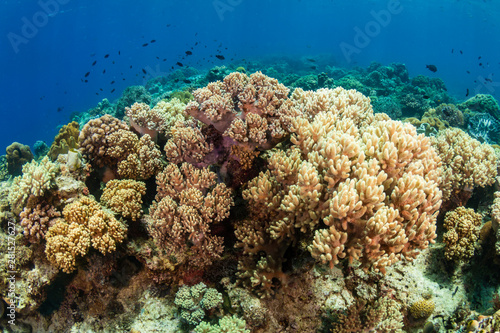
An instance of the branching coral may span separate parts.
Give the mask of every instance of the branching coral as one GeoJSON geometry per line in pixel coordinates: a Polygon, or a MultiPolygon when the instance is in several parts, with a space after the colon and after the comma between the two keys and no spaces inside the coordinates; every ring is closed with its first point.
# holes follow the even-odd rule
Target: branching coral
{"type": "Polygon", "coordinates": [[[126,218],[130,218],[135,221],[142,215],[142,196],[146,194],[146,188],[145,183],[128,179],[126,180],[112,180],[107,183],[105,188],[101,197],[101,203],[103,204],[115,212],[126,218]]]}
{"type": "Polygon", "coordinates": [[[208,288],[204,283],[200,283],[191,287],[184,285],[176,292],[175,303],[180,309],[180,315],[183,321],[184,321],[191,325],[196,325],[200,323],[206,315],[206,311],[212,310],[220,306],[223,300],[222,295],[215,288],[208,288]]]}
{"type": "MultiPolygon", "coordinates": [[[[441,202],[441,192],[438,187],[440,159],[430,145],[429,139],[417,134],[413,126],[396,121],[377,118],[370,125],[362,122],[357,126],[355,121],[359,121],[357,112],[352,112],[349,102],[344,100],[336,103],[343,106],[336,112],[318,112],[311,122],[306,118],[297,118],[293,123],[292,148],[283,152],[272,152],[268,161],[269,171],[263,172],[248,184],[248,189],[243,192],[243,197],[248,200],[251,216],[236,228],[236,235],[245,254],[254,258],[250,261],[243,259],[240,263],[240,278],[249,279],[253,286],[270,287],[269,278],[275,278],[279,271],[283,255],[289,243],[313,238],[308,248],[314,258],[333,266],[346,256],[350,261],[359,260],[363,267],[385,272],[385,267],[403,258],[412,259],[435,238],[435,222],[441,202]]],[[[368,113],[365,119],[372,119],[368,113]]]]}
{"type": "Polygon", "coordinates": [[[180,168],[173,164],[169,164],[157,177],[157,191],[156,200],[150,208],[150,215],[146,217],[148,230],[158,248],[168,254],[177,266],[182,265],[185,270],[188,266],[200,269],[210,264],[214,259],[219,258],[222,251],[222,237],[212,235],[210,228],[211,224],[220,222],[229,216],[230,207],[234,204],[230,190],[222,183],[216,184],[216,174],[206,169],[198,169],[184,162],[180,168]]]}
{"type": "Polygon", "coordinates": [[[30,197],[33,197],[34,199],[42,197],[48,190],[55,186],[55,180],[56,176],[59,171],[59,165],[50,161],[46,155],[40,162],[33,161],[24,165],[23,168],[23,175],[15,178],[10,189],[8,199],[11,209],[15,214],[19,214],[30,197]]]}
{"type": "Polygon", "coordinates": [[[116,249],[116,245],[121,242],[125,237],[127,229],[125,225],[114,218],[112,214],[105,212],[97,202],[93,198],[84,196],[78,200],[65,206],[63,213],[64,219],[58,219],[56,223],[50,227],[46,235],[47,244],[45,252],[49,261],[64,272],[69,273],[75,269],[77,257],[85,255],[91,246],[104,254],[112,252],[116,249]]]}
{"type": "Polygon", "coordinates": [[[472,192],[473,188],[478,186],[483,187],[494,183],[497,172],[497,161],[494,150],[489,144],[482,144],[478,141],[472,138],[462,130],[455,128],[451,128],[439,132],[437,136],[432,139],[432,143],[439,155],[442,161],[442,178],[440,187],[443,192],[443,200],[448,200],[454,191],[467,191],[472,192]]]}
{"type": "Polygon", "coordinates": [[[443,236],[443,241],[446,245],[445,250],[445,259],[452,261],[468,261],[474,254],[475,246],[479,236],[480,228],[482,221],[482,215],[469,208],[459,207],[454,210],[447,212],[445,218],[443,225],[447,231],[443,236]]]}

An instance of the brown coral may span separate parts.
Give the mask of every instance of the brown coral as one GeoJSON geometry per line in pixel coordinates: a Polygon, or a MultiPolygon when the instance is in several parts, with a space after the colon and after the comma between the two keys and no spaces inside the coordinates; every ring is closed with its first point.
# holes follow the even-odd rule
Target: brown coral
{"type": "Polygon", "coordinates": [[[63,126],[55,137],[53,142],[47,155],[51,158],[52,162],[53,161],[57,160],[58,155],[62,154],[66,154],[71,149],[78,149],[79,129],[79,124],[74,121],[63,126]]]}
{"type": "Polygon", "coordinates": [[[210,228],[211,224],[219,222],[229,216],[229,209],[234,204],[231,195],[231,191],[223,184],[216,184],[216,175],[207,169],[198,169],[184,162],[180,168],[173,164],[169,164],[157,177],[157,193],[156,200],[150,208],[150,215],[146,218],[148,230],[158,248],[168,254],[178,266],[182,265],[185,269],[189,266],[201,269],[211,263],[214,259],[219,258],[222,251],[222,237],[211,235],[210,228]]]}
{"type": "Polygon", "coordinates": [[[469,208],[459,207],[454,210],[446,213],[445,219],[443,225],[446,230],[447,230],[443,236],[443,241],[446,245],[445,250],[445,259],[452,261],[468,261],[474,254],[474,249],[479,236],[480,228],[482,221],[482,215],[469,208]]]}
{"type": "Polygon", "coordinates": [[[21,225],[24,229],[24,236],[32,243],[36,243],[45,238],[45,235],[48,229],[55,221],[54,219],[61,216],[61,213],[52,206],[47,204],[37,204],[36,207],[31,208],[25,207],[23,211],[20,213],[21,225]]]}
{"type": "Polygon", "coordinates": [[[6,148],[7,169],[9,174],[16,176],[21,174],[22,169],[23,165],[29,162],[33,159],[33,155],[28,145],[24,145],[18,142],[14,142],[6,148]]]}

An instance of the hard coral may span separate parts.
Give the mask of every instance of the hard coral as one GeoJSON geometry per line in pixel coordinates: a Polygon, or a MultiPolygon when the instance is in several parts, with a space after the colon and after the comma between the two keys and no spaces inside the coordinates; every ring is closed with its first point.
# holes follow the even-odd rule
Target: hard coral
{"type": "Polygon", "coordinates": [[[55,137],[48,154],[52,161],[57,160],[57,156],[61,154],[66,154],[71,149],[78,149],[79,128],[79,124],[75,121],[72,122],[63,126],[55,137]]]}
{"type": "Polygon", "coordinates": [[[23,165],[29,162],[33,159],[33,155],[28,145],[24,145],[17,142],[14,142],[6,148],[7,168],[9,174],[16,176],[21,174],[22,169],[23,165]]]}

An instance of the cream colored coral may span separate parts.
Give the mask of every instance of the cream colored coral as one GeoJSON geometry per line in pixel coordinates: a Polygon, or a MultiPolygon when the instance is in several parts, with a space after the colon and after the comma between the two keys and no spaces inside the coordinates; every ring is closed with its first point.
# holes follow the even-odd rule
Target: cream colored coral
{"type": "Polygon", "coordinates": [[[162,169],[163,165],[161,153],[154,142],[148,134],[144,134],[138,141],[137,139],[131,141],[134,145],[130,153],[125,156],[127,157],[119,162],[118,161],[117,170],[118,175],[123,178],[140,179],[147,179],[157,174],[162,169]]]}
{"type": "Polygon", "coordinates": [[[15,177],[10,188],[8,199],[11,209],[15,214],[19,214],[23,209],[29,197],[42,197],[50,189],[55,186],[55,178],[60,169],[58,163],[54,163],[46,156],[39,162],[33,161],[23,165],[23,175],[21,176],[15,177]]]}
{"type": "Polygon", "coordinates": [[[142,198],[146,193],[146,188],[145,183],[128,179],[126,180],[112,180],[107,183],[105,188],[101,197],[101,202],[113,211],[126,218],[130,218],[134,221],[141,217],[142,213],[142,198]]]}
{"type": "Polygon", "coordinates": [[[93,198],[83,196],[79,200],[65,206],[63,213],[64,219],[58,219],[56,223],[50,227],[46,235],[47,244],[45,252],[49,261],[64,272],[69,273],[75,269],[77,257],[85,255],[91,246],[104,254],[114,251],[118,243],[122,242],[125,237],[127,229],[126,226],[117,220],[109,213],[105,212],[97,202],[93,198]]]}
{"type": "Polygon", "coordinates": [[[490,185],[494,183],[497,172],[497,160],[494,149],[489,145],[485,143],[481,144],[479,141],[474,139],[462,130],[457,128],[450,128],[439,132],[437,136],[432,139],[432,143],[439,155],[442,161],[442,179],[440,186],[443,192],[443,199],[448,201],[453,191],[471,191],[478,186],[482,187],[490,185]]]}
{"type": "Polygon", "coordinates": [[[293,146],[285,152],[271,152],[268,161],[270,170],[251,181],[243,192],[243,198],[248,200],[252,218],[267,226],[259,229],[257,240],[248,229],[255,228],[255,222],[248,226],[248,220],[235,231],[247,255],[254,247],[269,254],[270,249],[264,244],[285,244],[302,238],[301,234],[313,236],[308,248],[314,258],[333,267],[342,258],[359,261],[363,267],[385,272],[385,267],[403,258],[412,259],[435,239],[435,222],[441,202],[441,192],[438,186],[440,160],[430,143],[429,139],[417,134],[414,126],[380,117],[375,120],[368,100],[358,93],[336,89],[335,93],[323,91],[317,94],[302,92],[296,98],[303,106],[307,116],[293,120],[292,127],[294,133],[291,138],[293,146]]]}

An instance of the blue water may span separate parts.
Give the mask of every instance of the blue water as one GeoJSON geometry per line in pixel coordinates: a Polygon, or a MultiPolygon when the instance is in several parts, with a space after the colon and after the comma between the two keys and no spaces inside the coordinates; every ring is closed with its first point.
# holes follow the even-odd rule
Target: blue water
{"type": "Polygon", "coordinates": [[[500,100],[500,28],[497,22],[500,15],[500,3],[492,1],[445,0],[441,1],[382,1],[272,0],[136,1],[54,0],[50,1],[1,1],[0,43],[1,89],[0,155],[13,140],[31,145],[37,140],[43,140],[50,144],[60,125],[67,123],[72,113],[86,111],[104,98],[114,101],[127,86],[145,84],[141,68],[146,68],[150,74],[145,79],[169,73],[177,61],[198,68],[207,68],[247,59],[258,59],[263,56],[327,56],[335,60],[337,66],[366,66],[374,60],[381,63],[400,62],[406,64],[412,77],[420,74],[444,79],[450,93],[459,100],[465,99],[466,88],[474,93],[489,93],[500,100]],[[425,68],[426,64],[435,64],[439,70],[434,74],[425,68]],[[219,54],[218,49],[227,59],[219,60],[209,55],[219,54]],[[185,59],[181,57],[192,47],[193,55],[185,59]]]}

